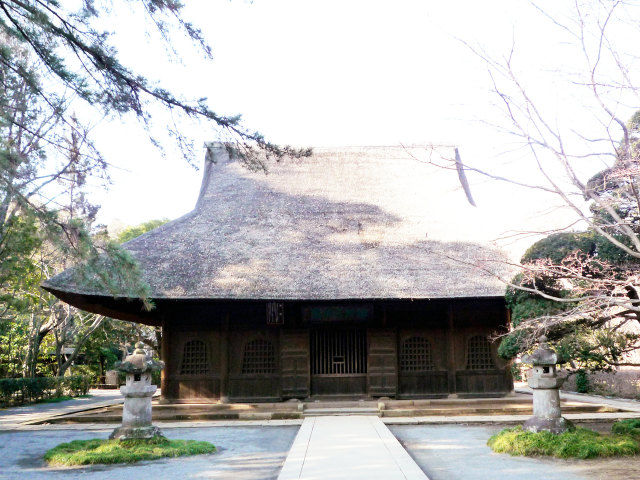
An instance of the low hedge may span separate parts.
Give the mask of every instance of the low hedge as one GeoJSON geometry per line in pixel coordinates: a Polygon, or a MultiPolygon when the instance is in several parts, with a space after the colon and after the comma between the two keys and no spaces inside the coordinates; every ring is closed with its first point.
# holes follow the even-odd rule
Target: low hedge
{"type": "Polygon", "coordinates": [[[19,405],[27,403],[32,403],[53,398],[60,397],[64,395],[74,396],[87,395],[91,384],[91,377],[83,375],[72,375],[74,376],[56,377],[41,377],[0,379],[0,405],[6,406],[11,405],[19,405]]]}

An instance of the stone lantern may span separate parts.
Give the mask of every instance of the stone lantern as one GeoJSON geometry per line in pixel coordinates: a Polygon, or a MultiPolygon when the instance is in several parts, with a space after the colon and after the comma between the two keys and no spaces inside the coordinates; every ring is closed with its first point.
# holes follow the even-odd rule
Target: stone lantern
{"type": "Polygon", "coordinates": [[[533,416],[524,423],[524,428],[530,432],[547,431],[556,434],[561,433],[571,428],[571,423],[561,416],[559,389],[567,378],[557,376],[557,364],[562,362],[558,354],[547,345],[547,337],[541,335],[539,346],[531,355],[525,355],[522,359],[523,363],[532,364],[533,368],[528,377],[528,384],[533,391],[533,416]]]}
{"type": "Polygon", "coordinates": [[[122,440],[135,439],[147,439],[163,436],[158,427],[152,426],[152,397],[158,387],[151,384],[151,372],[161,370],[164,366],[163,362],[154,360],[145,353],[143,342],[138,342],[132,355],[127,356],[123,362],[116,363],[115,368],[126,374],[126,384],[120,387],[120,391],[125,396],[123,411],[122,426],[113,431],[109,438],[122,440]]]}

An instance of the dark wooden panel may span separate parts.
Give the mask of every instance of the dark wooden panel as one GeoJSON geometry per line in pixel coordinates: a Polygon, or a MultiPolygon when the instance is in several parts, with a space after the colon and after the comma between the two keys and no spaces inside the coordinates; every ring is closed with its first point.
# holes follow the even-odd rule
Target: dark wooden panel
{"type": "Polygon", "coordinates": [[[240,401],[258,401],[279,400],[279,390],[280,380],[279,375],[273,375],[239,375],[229,376],[228,381],[229,395],[231,400],[240,401]]]}
{"type": "Polygon", "coordinates": [[[368,339],[368,393],[372,396],[395,396],[397,393],[397,335],[394,329],[370,329],[367,331],[368,339]]]}
{"type": "Polygon", "coordinates": [[[459,394],[505,394],[511,391],[511,383],[509,374],[504,370],[471,370],[467,371],[456,371],[456,389],[459,394]]]}
{"type": "Polygon", "coordinates": [[[307,398],[310,394],[309,351],[309,335],[308,331],[290,331],[282,330],[280,341],[281,395],[284,398],[307,398]]]}
{"type": "Polygon", "coordinates": [[[434,395],[441,396],[448,393],[448,371],[442,371],[436,372],[435,371],[402,373],[399,376],[398,393],[402,398],[416,398],[434,395]]]}
{"type": "Polygon", "coordinates": [[[185,378],[183,377],[176,381],[179,389],[178,398],[183,399],[194,399],[217,398],[219,395],[219,379],[215,378],[185,378]]]}
{"type": "Polygon", "coordinates": [[[313,375],[311,378],[311,388],[314,395],[323,396],[343,396],[364,395],[366,392],[367,376],[363,374],[344,374],[342,375],[313,375]]]}
{"type": "Polygon", "coordinates": [[[163,399],[178,399],[180,396],[179,390],[180,382],[169,376],[165,376],[163,380],[162,385],[161,393],[163,399]]]}

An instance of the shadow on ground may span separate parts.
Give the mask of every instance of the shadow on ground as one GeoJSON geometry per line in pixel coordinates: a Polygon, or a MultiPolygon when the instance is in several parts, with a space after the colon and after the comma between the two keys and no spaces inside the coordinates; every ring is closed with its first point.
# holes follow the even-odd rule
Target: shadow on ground
{"type": "MultiPolygon", "coordinates": [[[[639,456],[609,459],[565,460],[550,458],[513,457],[506,454],[496,454],[485,444],[488,438],[502,429],[506,425],[434,425],[406,426],[396,425],[389,428],[431,480],[583,480],[640,480],[640,460],[639,456]]],[[[610,423],[596,425],[584,424],[586,428],[610,432],[610,423]]]]}
{"type": "Polygon", "coordinates": [[[111,430],[104,430],[88,432],[63,430],[53,431],[40,430],[36,431],[10,432],[3,434],[0,446],[0,478],[10,480],[68,479],[73,480],[113,480],[127,478],[145,478],[178,480],[183,478],[206,479],[232,479],[236,480],[276,479],[297,432],[298,426],[280,426],[276,427],[220,427],[167,429],[163,432],[170,439],[206,440],[220,447],[218,452],[208,455],[164,459],[127,465],[51,468],[41,459],[47,450],[61,443],[78,439],[107,438],[111,430]]]}

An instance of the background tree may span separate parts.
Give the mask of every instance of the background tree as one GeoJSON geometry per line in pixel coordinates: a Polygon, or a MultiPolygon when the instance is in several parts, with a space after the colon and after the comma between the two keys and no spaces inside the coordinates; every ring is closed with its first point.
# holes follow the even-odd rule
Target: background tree
{"type": "MultiPolygon", "coordinates": [[[[172,0],[140,0],[136,2],[81,2],[71,7],[66,4],[34,1],[0,0],[0,208],[0,294],[5,309],[14,298],[25,299],[25,295],[12,295],[25,277],[32,281],[38,276],[25,274],[38,269],[30,259],[45,241],[57,248],[68,266],[82,264],[76,271],[85,283],[99,283],[102,287],[124,289],[146,302],[146,289],[132,258],[113,241],[89,230],[97,209],[89,204],[82,190],[89,177],[108,184],[107,164],[89,138],[90,128],[84,118],[98,111],[107,118],[133,116],[142,122],[155,146],[164,144],[153,132],[166,132],[190,162],[193,158],[193,144],[178,127],[187,119],[200,120],[214,130],[211,135],[232,142],[231,152],[252,169],[266,169],[267,159],[306,155],[309,151],[277,146],[241,126],[239,116],[221,116],[210,109],[205,98],[189,99],[126,67],[119,61],[118,53],[111,43],[111,34],[102,27],[113,11],[140,7],[173,58],[180,58],[180,53],[172,48],[174,34],[184,35],[197,45],[206,60],[212,57],[200,31],[181,17],[182,4],[172,0]],[[60,199],[70,195],[70,204],[60,204],[60,199]],[[164,108],[165,115],[157,115],[158,107],[164,108]]],[[[55,315],[49,315],[49,320],[32,328],[34,339],[45,335],[55,315]]],[[[37,340],[27,358],[37,358],[37,340]]]]}
{"type": "MultiPolygon", "coordinates": [[[[12,301],[3,303],[3,309],[0,313],[0,376],[33,376],[44,374],[63,376],[73,364],[73,370],[92,375],[96,382],[115,361],[123,358],[131,342],[140,339],[158,353],[161,342],[161,332],[156,328],[113,319],[81,311],[65,304],[38,287],[41,282],[65,267],[66,259],[55,245],[46,241],[39,243],[36,250],[29,258],[33,266],[32,271],[18,270],[15,276],[21,280],[12,281],[12,301]]],[[[146,222],[140,225],[126,228],[116,237],[116,243],[144,233],[168,221],[164,219],[146,222]]]]}
{"type": "Polygon", "coordinates": [[[116,237],[117,243],[123,243],[133,239],[158,227],[168,222],[170,219],[164,218],[162,219],[156,219],[141,223],[140,225],[126,227],[117,233],[116,237]]]}
{"type": "MultiPolygon", "coordinates": [[[[61,98],[43,106],[30,83],[1,66],[4,103],[0,104],[0,163],[3,167],[0,178],[0,320],[0,335],[9,340],[1,355],[8,361],[5,375],[35,376],[38,370],[42,342],[52,335],[58,374],[62,375],[79,354],[83,345],[104,320],[102,316],[88,315],[66,306],[39,288],[40,283],[79,260],[87,262],[78,274],[90,276],[105,284],[118,280],[129,284],[134,295],[146,299],[146,288],[139,280],[136,265],[126,252],[119,248],[119,242],[109,238],[105,231],[91,230],[98,208],[87,201],[85,190],[87,180],[92,177],[104,177],[106,165],[86,137],[86,132],[73,117],[67,133],[58,129],[60,118],[50,108],[59,111],[67,106],[61,98]]],[[[25,54],[23,68],[28,69],[30,64],[25,54]]]]}
{"type": "MultiPolygon", "coordinates": [[[[103,377],[107,369],[112,368],[114,362],[123,358],[128,354],[130,349],[137,340],[143,341],[148,347],[159,355],[161,342],[161,328],[124,321],[82,311],[49,297],[55,302],[61,318],[51,330],[54,340],[55,355],[57,367],[56,374],[61,376],[82,356],[82,371],[91,375],[97,380],[103,377]]],[[[122,243],[132,239],[168,222],[168,219],[154,219],[135,226],[127,227],[116,235],[116,243],[122,243]]]]}
{"type": "MultiPolygon", "coordinates": [[[[518,178],[517,174],[465,165],[467,172],[475,172],[497,181],[507,181],[533,193],[547,195],[572,213],[574,220],[557,229],[551,226],[540,232],[522,232],[527,235],[535,233],[550,236],[534,245],[525,255],[520,265],[512,265],[519,272],[515,279],[502,278],[509,286],[507,298],[513,310],[514,330],[501,345],[501,354],[510,357],[534,346],[542,333],[554,339],[583,366],[607,368],[623,363],[623,355],[638,347],[637,335],[625,333],[625,325],[638,322],[640,274],[640,239],[638,225],[640,218],[638,126],[639,114],[629,117],[640,105],[636,52],[630,47],[638,36],[638,5],[632,2],[606,0],[597,2],[574,2],[566,13],[563,5],[548,5],[548,11],[538,1],[530,4],[562,38],[560,45],[571,71],[544,65],[551,72],[552,92],[562,84],[572,85],[562,91],[567,95],[551,99],[539,80],[527,83],[521,75],[528,62],[518,56],[517,44],[502,58],[496,58],[475,47],[469,46],[487,65],[502,117],[494,126],[511,137],[515,145],[512,155],[520,157],[519,169],[526,177],[518,178]],[[565,118],[564,106],[574,101],[582,108],[582,117],[565,118]],[[576,67],[579,58],[582,68],[576,67]]],[[[452,158],[450,168],[456,168],[452,158]]]]}
{"type": "MultiPolygon", "coordinates": [[[[179,58],[180,52],[175,51],[175,34],[184,35],[197,47],[205,60],[211,60],[212,54],[199,29],[182,18],[182,3],[172,0],[151,0],[100,2],[82,2],[71,7],[63,3],[46,3],[28,0],[1,0],[0,5],[0,28],[6,36],[17,42],[41,63],[40,74],[48,80],[34,91],[46,103],[51,95],[62,90],[73,92],[79,101],[101,109],[106,115],[121,115],[132,114],[147,126],[152,142],[159,143],[150,128],[156,121],[150,113],[157,106],[162,107],[168,114],[158,130],[167,131],[189,161],[193,161],[193,146],[187,135],[177,127],[186,119],[202,120],[213,130],[211,138],[221,138],[234,143],[233,153],[252,168],[266,169],[265,159],[304,155],[307,151],[273,145],[257,132],[249,131],[240,124],[240,116],[219,115],[208,106],[206,98],[189,99],[168,89],[123,65],[119,60],[117,50],[110,44],[111,34],[95,26],[105,24],[112,13],[140,7],[157,35],[155,39],[165,42],[169,54],[179,58]]],[[[28,82],[32,81],[31,73],[23,69],[19,59],[10,48],[0,49],[0,60],[6,68],[28,82]]],[[[61,112],[61,120],[69,124],[70,116],[61,112]]]]}
{"type": "Polygon", "coordinates": [[[511,358],[532,346],[541,333],[556,341],[567,358],[572,358],[577,367],[593,370],[625,365],[640,365],[629,361],[627,356],[640,346],[640,318],[638,290],[640,283],[640,256],[636,247],[640,233],[640,196],[638,192],[640,111],[635,113],[625,126],[623,139],[618,144],[612,165],[594,175],[582,186],[585,200],[589,201],[589,230],[575,233],[556,233],[534,244],[522,258],[523,272],[515,277],[507,293],[507,301],[512,309],[513,331],[503,340],[499,353],[506,358],[511,358]],[[630,323],[637,328],[626,328],[630,323]]]}

